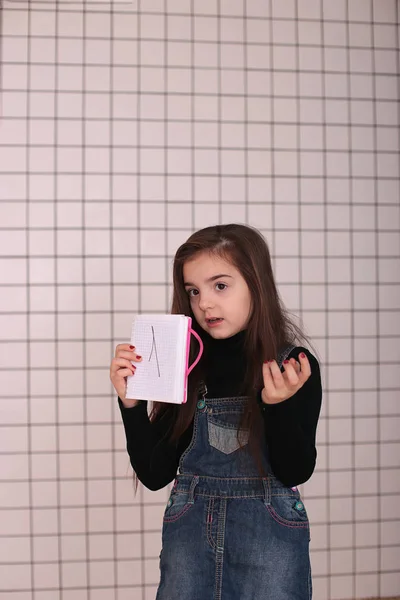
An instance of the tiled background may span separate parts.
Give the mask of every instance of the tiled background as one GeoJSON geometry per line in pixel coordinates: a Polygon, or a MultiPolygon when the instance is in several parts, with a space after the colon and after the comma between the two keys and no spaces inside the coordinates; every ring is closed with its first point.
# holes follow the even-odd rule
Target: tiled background
{"type": "Polygon", "coordinates": [[[302,317],[318,348],[323,365],[325,393],[318,438],[318,469],[303,491],[312,524],[312,557],[316,600],[396,595],[400,589],[400,412],[399,408],[400,360],[399,63],[398,8],[394,0],[136,0],[123,3],[24,2],[4,1],[2,15],[2,120],[0,132],[1,263],[0,315],[0,594],[1,600],[154,600],[158,576],[161,522],[168,489],[134,495],[122,427],[107,371],[116,343],[128,340],[133,312],[169,310],[171,257],[179,244],[196,228],[219,222],[247,222],[260,228],[271,246],[279,288],[288,307],[302,317]]]}

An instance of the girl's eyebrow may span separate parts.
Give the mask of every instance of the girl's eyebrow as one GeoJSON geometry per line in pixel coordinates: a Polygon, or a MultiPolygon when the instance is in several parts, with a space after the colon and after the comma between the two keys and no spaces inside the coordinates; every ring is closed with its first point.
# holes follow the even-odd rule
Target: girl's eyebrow
{"type": "MultiPolygon", "coordinates": [[[[233,278],[233,277],[227,274],[219,274],[211,277],[206,280],[205,283],[211,282],[220,278],[224,278],[222,277],[229,278],[233,278]]],[[[185,288],[187,286],[195,286],[195,284],[189,282],[185,282],[184,284],[185,288]]]]}

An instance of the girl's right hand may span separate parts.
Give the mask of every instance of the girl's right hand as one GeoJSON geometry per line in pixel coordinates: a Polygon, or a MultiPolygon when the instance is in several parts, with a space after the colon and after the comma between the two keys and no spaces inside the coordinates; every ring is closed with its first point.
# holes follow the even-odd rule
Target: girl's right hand
{"type": "Polygon", "coordinates": [[[126,408],[131,408],[137,405],[141,400],[126,399],[127,377],[131,375],[134,375],[136,368],[131,362],[132,361],[141,362],[141,356],[139,356],[134,352],[135,348],[128,344],[120,344],[116,346],[115,355],[111,363],[110,372],[110,379],[119,397],[126,408]]]}

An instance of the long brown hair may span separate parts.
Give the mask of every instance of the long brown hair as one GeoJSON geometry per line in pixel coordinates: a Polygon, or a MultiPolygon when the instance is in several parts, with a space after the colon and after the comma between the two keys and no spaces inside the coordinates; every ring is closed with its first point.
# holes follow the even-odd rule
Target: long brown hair
{"type": "MultiPolygon", "coordinates": [[[[238,269],[245,280],[250,291],[252,308],[245,334],[244,348],[247,359],[247,372],[245,380],[246,395],[249,399],[242,415],[238,433],[239,444],[241,429],[249,429],[249,449],[255,460],[261,476],[265,475],[262,466],[262,455],[260,437],[264,433],[256,398],[259,391],[263,388],[262,365],[264,360],[277,358],[281,350],[290,345],[311,345],[308,338],[290,316],[282,302],[275,283],[268,245],[259,231],[252,227],[239,224],[227,224],[207,227],[195,232],[178,249],[175,255],[173,266],[173,294],[171,314],[183,314],[192,318],[192,326],[203,339],[205,354],[207,350],[206,338],[202,336],[203,329],[197,324],[191,309],[189,297],[184,287],[183,270],[184,264],[201,253],[210,253],[227,261],[238,269]]],[[[166,417],[171,424],[167,435],[170,443],[176,445],[183,432],[190,426],[195,413],[199,385],[205,374],[202,360],[189,375],[187,403],[180,405],[154,402],[150,415],[151,422],[166,417]]],[[[198,343],[192,338],[190,353],[190,363],[198,353],[198,343]]]]}

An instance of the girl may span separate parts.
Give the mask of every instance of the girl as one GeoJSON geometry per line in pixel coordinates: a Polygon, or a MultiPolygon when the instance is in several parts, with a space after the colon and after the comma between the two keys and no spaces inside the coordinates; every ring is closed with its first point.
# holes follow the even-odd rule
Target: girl
{"type": "MultiPolygon", "coordinates": [[[[118,345],[109,375],[118,395],[131,463],[137,478],[151,490],[161,489],[175,479],[164,514],[160,560],[161,577],[156,600],[266,600],[309,600],[312,596],[309,544],[310,539],[308,515],[296,486],[308,480],[314,471],[316,458],[315,437],[322,396],[319,362],[301,342],[308,341],[299,328],[291,321],[280,300],[274,279],[268,247],[260,233],[251,227],[233,224],[209,227],[196,232],[178,249],[174,259],[172,313],[189,315],[204,344],[204,355],[189,377],[188,402],[180,406],[155,402],[149,417],[145,401],[125,399],[126,377],[140,368],[140,350],[125,344],[118,345]]],[[[197,343],[193,342],[191,361],[197,352],[197,343]]]]}

